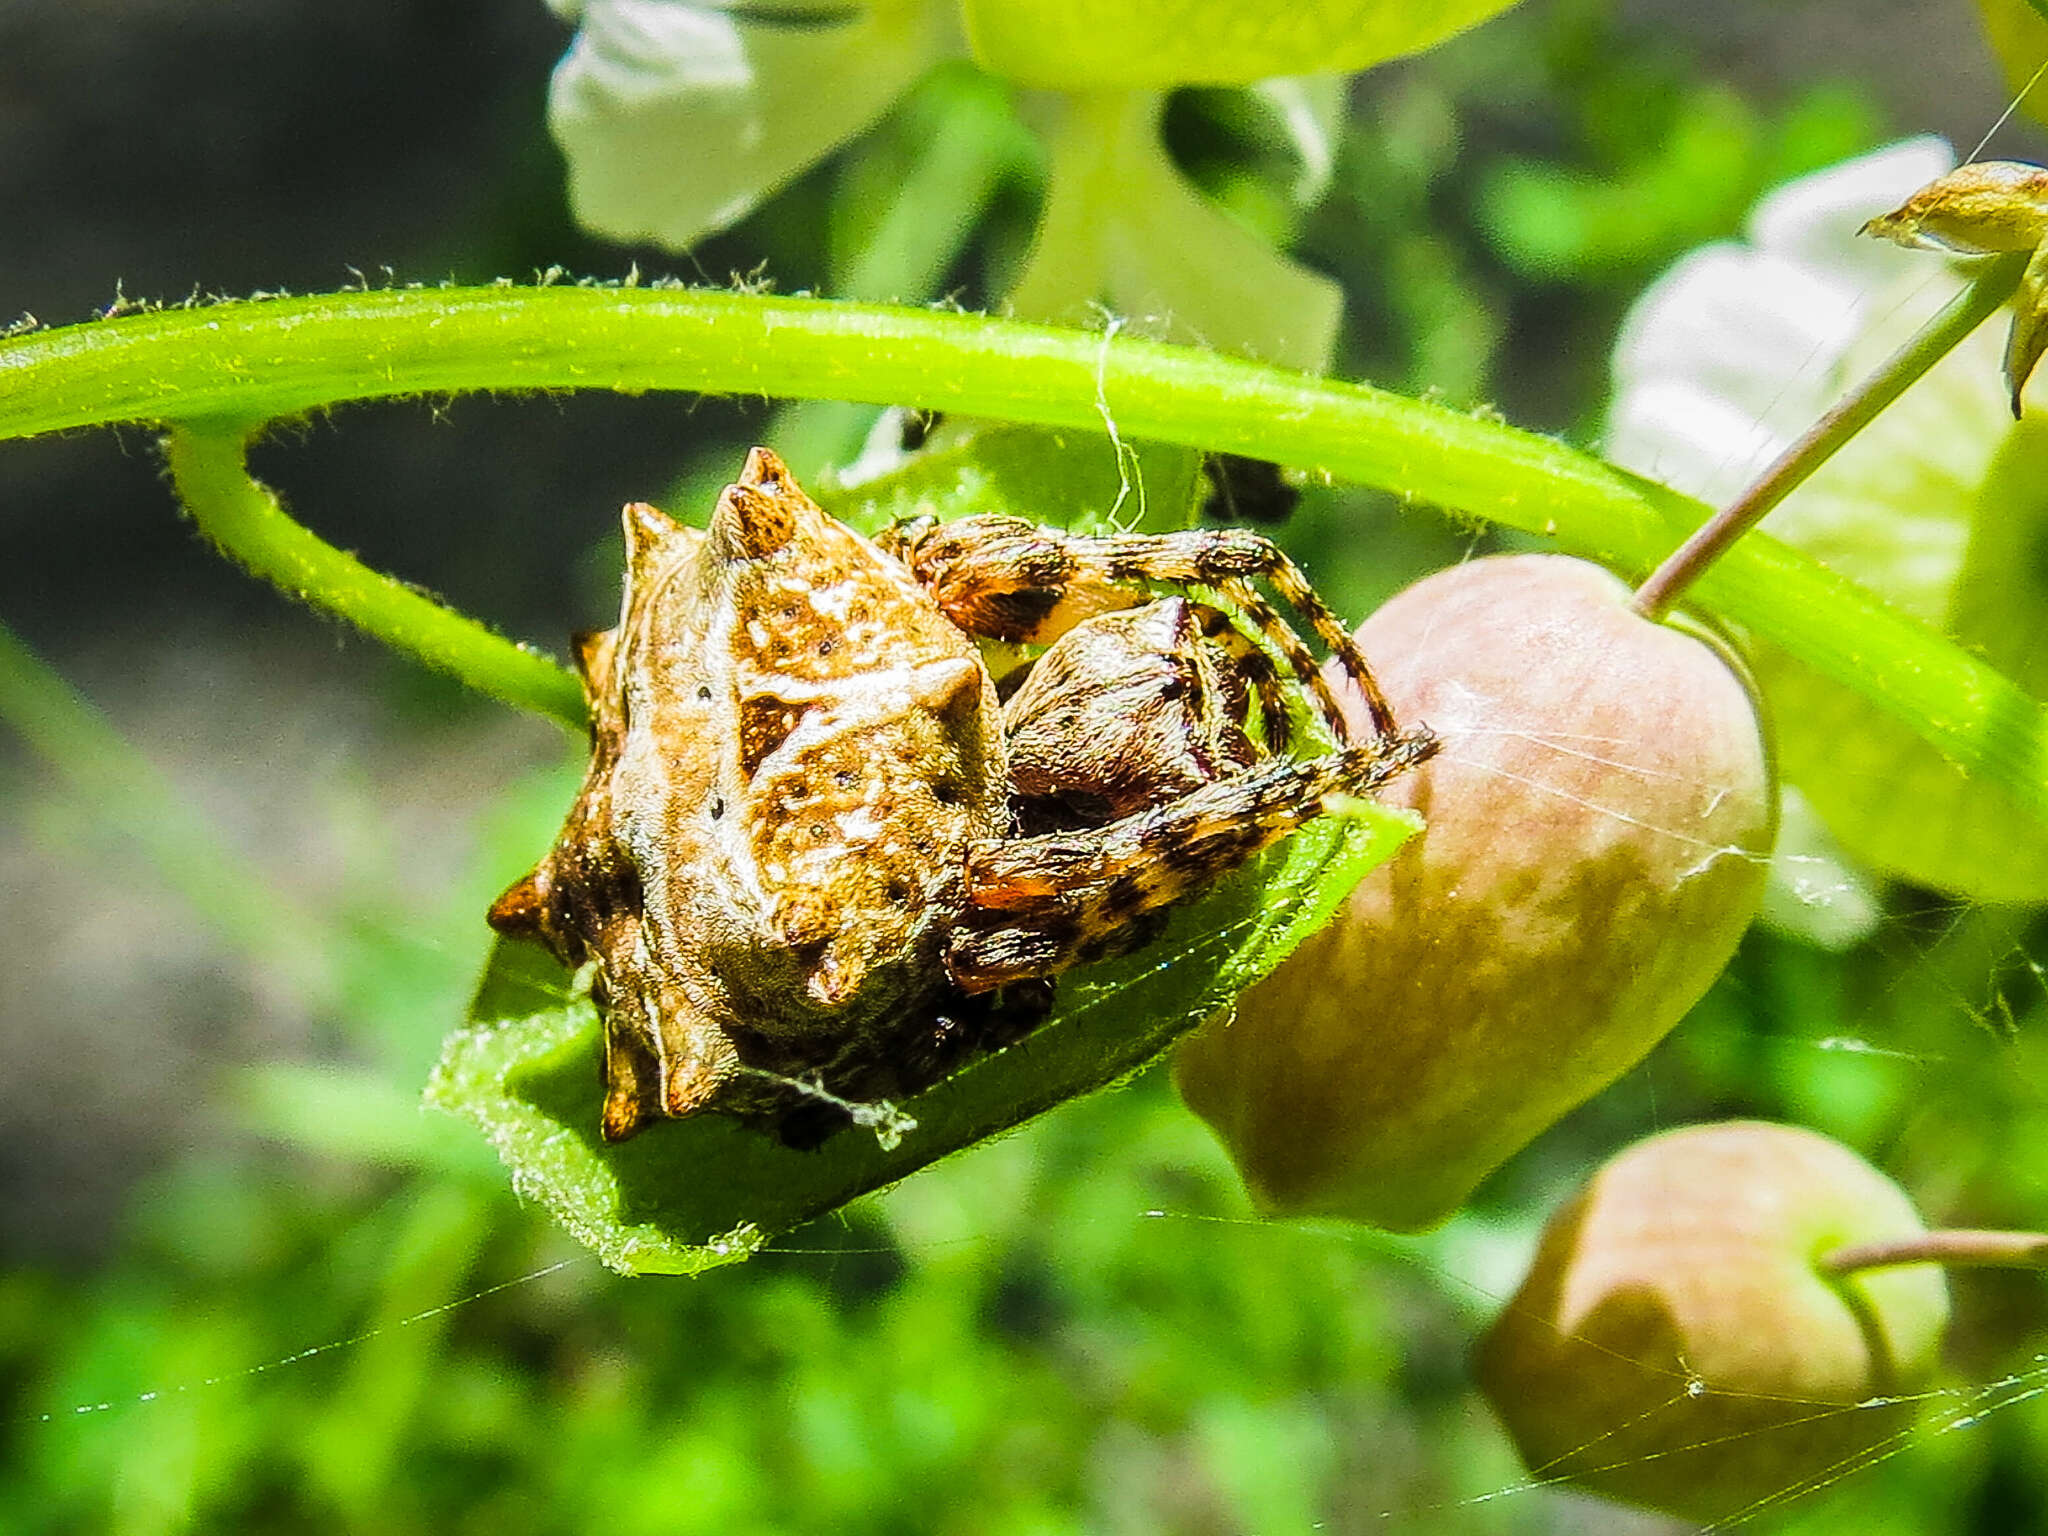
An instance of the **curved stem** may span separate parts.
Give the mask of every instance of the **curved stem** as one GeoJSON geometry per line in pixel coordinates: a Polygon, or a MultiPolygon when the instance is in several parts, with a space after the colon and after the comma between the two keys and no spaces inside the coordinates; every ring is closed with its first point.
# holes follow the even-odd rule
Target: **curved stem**
{"type": "Polygon", "coordinates": [[[2025,255],[1995,257],[1979,276],[1779,457],[1750,487],[1698,529],[1651,574],[1634,595],[1633,606],[1646,618],[1661,619],[1700,575],[1908,388],[2003,304],[2017,287],[2027,260],[2025,255]]]}
{"type": "Polygon", "coordinates": [[[1949,1267],[1998,1267],[2048,1269],[2048,1234],[2036,1232],[1957,1229],[1929,1231],[1908,1237],[1841,1246],[1821,1256],[1818,1266],[1834,1277],[1906,1265],[1934,1263],[1949,1267]]]}
{"type": "Polygon", "coordinates": [[[173,426],[164,445],[175,488],[202,533],[226,556],[295,597],[340,616],[372,636],[493,697],[555,718],[573,729],[583,729],[586,719],[582,690],[575,676],[549,658],[528,650],[328,544],[289,516],[274,495],[246,473],[245,450],[252,429],[247,422],[209,421],[173,426]]]}
{"type": "MultiPolygon", "coordinates": [[[[890,403],[1101,433],[1107,416],[1124,441],[1149,439],[1282,462],[1547,536],[1563,549],[1626,570],[1646,570],[1707,515],[1698,503],[1543,436],[1365,386],[1310,378],[1214,353],[969,315],[696,290],[554,287],[380,291],[158,311],[0,340],[0,439],[118,421],[265,420],[352,400],[480,389],[707,390],[890,403]]],[[[2002,788],[2021,811],[2048,823],[2048,711],[1995,669],[1854,584],[1761,533],[1730,549],[1703,577],[1701,603],[1903,722],[1962,770],[2002,788]]]]}

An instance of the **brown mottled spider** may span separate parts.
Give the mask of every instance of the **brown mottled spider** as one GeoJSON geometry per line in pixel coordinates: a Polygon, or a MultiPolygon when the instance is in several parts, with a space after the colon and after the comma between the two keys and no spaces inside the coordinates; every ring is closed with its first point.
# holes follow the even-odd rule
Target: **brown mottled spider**
{"type": "Polygon", "coordinates": [[[592,759],[557,845],[491,908],[494,928],[543,941],[570,965],[596,960],[593,991],[605,1018],[603,1135],[622,1140],[654,1119],[720,1111],[810,1143],[846,1122],[844,1105],[917,1092],[971,1053],[1005,1043],[1042,1016],[1055,975],[1144,941],[1155,918],[1318,814],[1330,794],[1365,794],[1434,749],[1427,732],[1400,734],[1361,656],[1294,564],[1265,538],[1238,530],[1085,538],[998,516],[906,525],[872,544],[818,509],[770,451],[757,447],[701,532],[639,503],[625,508],[626,576],[620,624],[575,643],[592,715],[592,759]],[[1290,721],[1269,654],[1206,602],[1151,593],[1152,584],[1203,589],[1226,602],[1307,689],[1343,748],[1303,759],[1284,756],[1290,721]],[[1368,700],[1373,739],[1349,745],[1338,704],[1306,646],[1251,585],[1261,576],[1304,617],[1368,700]],[[1001,702],[974,637],[1048,645],[1001,702]],[[1246,729],[1255,700],[1262,740],[1246,729]]]}

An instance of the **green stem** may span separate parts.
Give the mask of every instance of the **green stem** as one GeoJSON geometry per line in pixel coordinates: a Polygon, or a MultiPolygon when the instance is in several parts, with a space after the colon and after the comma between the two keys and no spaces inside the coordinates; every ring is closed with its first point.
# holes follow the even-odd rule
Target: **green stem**
{"type": "MultiPolygon", "coordinates": [[[[1708,515],[1698,503],[1539,435],[1363,386],[1314,379],[1216,353],[958,314],[685,289],[554,288],[359,292],[134,315],[0,341],[0,439],[118,421],[254,420],[296,415],[344,400],[488,389],[686,390],[866,400],[1102,433],[1107,412],[1125,440],[1151,439],[1275,460],[1549,536],[1562,548],[1626,571],[1647,571],[1708,515]]],[[[1963,770],[2002,787],[2023,812],[2048,823],[2048,714],[2002,674],[1818,563],[1759,532],[1742,540],[1699,579],[1697,601],[1902,721],[1963,770]]]]}
{"type": "Polygon", "coordinates": [[[19,733],[70,790],[69,799],[89,811],[91,831],[127,837],[144,852],[162,879],[221,935],[283,979],[312,1007],[326,1007],[335,999],[336,934],[285,892],[256,878],[251,867],[229,851],[231,844],[105,716],[4,625],[0,625],[0,719],[19,733]]]}
{"type": "Polygon", "coordinates": [[[962,61],[930,74],[902,109],[907,123],[922,127],[926,136],[863,242],[834,271],[834,292],[846,299],[913,302],[931,293],[955,262],[1004,181],[1027,175],[1037,154],[1037,142],[1017,117],[1008,88],[962,61]]]}
{"type": "Polygon", "coordinates": [[[2017,287],[2028,258],[2023,254],[1994,258],[1974,281],[1794,443],[1740,496],[1692,534],[1640,587],[1633,598],[1636,610],[1651,620],[1661,619],[1709,567],[1926,372],[2006,302],[2017,287]]]}
{"type": "Polygon", "coordinates": [[[1167,98],[1162,90],[1067,92],[1058,101],[1046,201],[1029,258],[1007,302],[1014,313],[1034,319],[1082,321],[1097,304],[1225,352],[1315,370],[1326,366],[1333,352],[1343,299],[1336,283],[1281,254],[1197,190],[1167,155],[1160,132],[1167,98]]]}
{"type": "MultiPolygon", "coordinates": [[[[916,302],[928,298],[957,260],[994,197],[1006,181],[1028,175],[1038,151],[1035,139],[1016,116],[1007,87],[962,62],[933,72],[902,107],[907,131],[922,130],[922,144],[861,244],[833,267],[833,291],[844,299],[879,302],[916,302]]],[[[812,476],[847,463],[859,449],[877,414],[872,407],[839,400],[814,398],[790,401],[767,427],[767,437],[799,475],[812,476]]],[[[842,185],[837,196],[843,199],[859,191],[842,185]]]]}
{"type": "Polygon", "coordinates": [[[246,422],[216,420],[173,427],[166,440],[166,455],[176,489],[201,532],[228,557],[293,596],[337,614],[373,636],[495,698],[557,718],[575,730],[587,720],[580,683],[567,670],[332,547],[290,517],[273,494],[246,474],[245,448],[252,431],[246,422]]]}
{"type": "Polygon", "coordinates": [[[2036,1232],[1956,1229],[1924,1232],[1907,1237],[1839,1247],[1820,1257],[1821,1270],[1836,1277],[1878,1269],[1929,1263],[1951,1268],[1984,1267],[2048,1269],[2048,1234],[2036,1232]]]}
{"type": "Polygon", "coordinates": [[[367,292],[155,312],[28,335],[0,344],[0,439],[121,421],[261,420],[303,414],[341,401],[482,390],[555,389],[670,390],[863,400],[1099,432],[1107,408],[1123,435],[1274,459],[1563,538],[1646,570],[1669,548],[1672,529],[1691,530],[1706,514],[1696,503],[1542,436],[1366,386],[1321,380],[1214,352],[964,314],[697,290],[558,287],[367,292]]]}

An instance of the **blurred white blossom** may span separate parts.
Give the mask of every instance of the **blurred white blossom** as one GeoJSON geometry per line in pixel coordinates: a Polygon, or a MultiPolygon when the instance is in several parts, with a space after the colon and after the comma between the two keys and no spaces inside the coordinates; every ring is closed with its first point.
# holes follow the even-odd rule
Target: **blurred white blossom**
{"type": "Polygon", "coordinates": [[[1747,240],[1710,244],[1685,256],[1641,297],[1623,322],[1613,361],[1613,398],[1605,444],[1608,458],[1718,506],[1744,487],[1854,382],[1841,365],[1875,321],[1900,301],[1902,285],[1923,291],[1909,314],[1892,317],[1886,329],[1903,335],[1962,286],[1946,265],[1855,234],[1864,221],[1893,207],[1954,165],[1953,151],[1939,138],[1921,136],[1786,184],[1759,202],[1748,221],[1747,240]]]}
{"type": "MultiPolygon", "coordinates": [[[[1859,227],[1953,167],[1954,154],[1943,140],[1922,136],[1788,183],[1760,201],[1749,220],[1749,241],[1714,244],[1689,254],[1646,292],[1624,320],[1616,348],[1605,451],[1611,460],[1715,505],[1724,504],[1965,286],[1958,268],[1946,260],[1857,235],[1859,227]]],[[[1956,580],[1970,541],[1978,494],[2011,425],[2000,384],[2000,327],[1986,325],[1959,346],[1770,515],[1767,529],[1937,627],[1946,628],[1956,580]]]]}
{"type": "MultiPolygon", "coordinates": [[[[1856,233],[1955,165],[1945,141],[1917,137],[1784,185],[1756,205],[1743,239],[1693,251],[1645,293],[1624,320],[1615,351],[1606,451],[1611,460],[1715,505],[1725,504],[1965,286],[1955,264],[1856,233]]],[[[1855,863],[1989,900],[2032,893],[2035,856],[2010,811],[1856,697],[1766,649],[1755,660],[1779,720],[1782,761],[1793,784],[1767,914],[1816,942],[1839,947],[1867,931],[1878,911],[1855,863]]],[[[1988,482],[2014,430],[2000,376],[2001,326],[1982,325],[1771,513],[1765,530],[1881,594],[1893,604],[1981,650],[1993,632],[1960,596],[1981,532],[1988,482]]]]}
{"type": "Polygon", "coordinates": [[[932,64],[961,48],[953,5],[932,0],[847,0],[823,6],[812,0],[548,0],[553,10],[581,26],[552,78],[548,123],[569,161],[571,202],[578,221],[609,238],[683,248],[736,219],[840,143],[870,125],[932,64]]]}
{"type": "MultiPolygon", "coordinates": [[[[684,249],[728,224],[876,120],[937,63],[968,56],[957,4],[942,0],[548,0],[579,29],[552,82],[548,122],[569,163],[571,204],[579,223],[608,238],[684,249]]],[[[1310,369],[1327,363],[1341,313],[1341,294],[1328,278],[1290,261],[1196,190],[1167,155],[1159,135],[1164,89],[1030,92],[1027,116],[1046,138],[1051,181],[1046,212],[1011,303],[1025,317],[1087,323],[1102,303],[1151,334],[1168,334],[1310,369]]],[[[1275,142],[1290,151],[1298,168],[1287,191],[1302,206],[1320,196],[1330,181],[1344,93],[1340,75],[1263,79],[1246,88],[1275,142]]]]}

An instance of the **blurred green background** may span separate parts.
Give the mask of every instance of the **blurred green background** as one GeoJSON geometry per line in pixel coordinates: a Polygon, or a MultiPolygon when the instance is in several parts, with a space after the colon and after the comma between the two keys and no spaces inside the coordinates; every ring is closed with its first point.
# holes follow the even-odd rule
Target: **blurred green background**
{"type": "MultiPolygon", "coordinates": [[[[1783,1117],[1843,1136],[1901,1178],[1932,1221],[2048,1226],[2048,936],[2027,912],[1972,910],[1900,889],[1877,941],[1840,957],[1760,932],[1695,1016],[1644,1066],[1502,1170],[1466,1217],[1424,1240],[1251,1220],[1231,1169],[1160,1073],[1042,1120],[702,1280],[619,1280],[517,1202],[470,1131],[417,1110],[417,1089],[483,958],[482,908],[549,840],[579,767],[557,729],[470,698],[241,579],[181,526],[141,433],[0,444],[0,614],[84,691],[139,753],[90,798],[0,732],[0,948],[11,983],[0,1006],[0,1531],[1449,1531],[1659,1531],[1670,1524],[1526,1481],[1465,1373],[1466,1342],[1513,1282],[1547,1208],[1598,1159],[1644,1131],[1727,1113],[1783,1117]]],[[[1330,194],[1304,214],[1274,193],[1281,172],[1229,93],[1183,92],[1166,122],[1175,157],[1212,194],[1346,288],[1338,371],[1594,443],[1615,322],[1642,285],[1691,245],[1732,233],[1761,189],[1905,133],[1943,132],[1966,151],[2000,114],[2005,89],[1964,4],[1537,0],[1434,52],[1356,80],[1330,194]]],[[[568,34],[542,7],[389,0],[318,10],[235,0],[18,0],[0,11],[0,310],[68,323],[128,296],[328,289],[356,281],[640,272],[832,291],[835,246],[903,155],[916,101],[688,258],[600,244],[574,229],[542,118],[547,75],[568,34]]],[[[763,403],[563,396],[349,408],[271,440],[255,464],[325,536],[538,644],[605,621],[616,596],[615,508],[677,482],[723,480],[769,415],[763,403]]],[[[2038,1276],[1960,1278],[1948,1403],[1995,1409],[1765,1523],[1774,1529],[2008,1532],[2048,1528],[2048,1320],[2038,1276]]],[[[1349,615],[1485,536],[1365,494],[1311,488],[1281,535],[1349,615]]],[[[1030,226],[1040,188],[1022,167],[938,291],[978,305],[1030,226]]],[[[2012,126],[1992,152],[2040,156],[2039,131],[2012,126]]]]}

